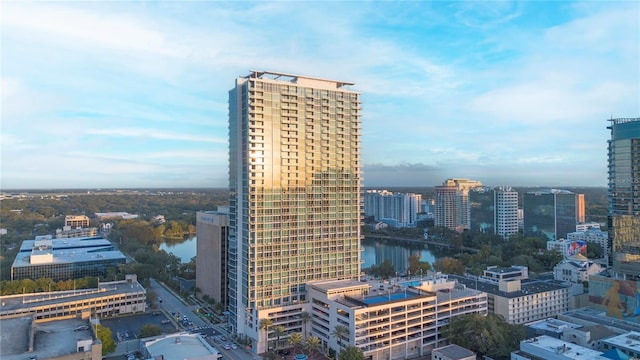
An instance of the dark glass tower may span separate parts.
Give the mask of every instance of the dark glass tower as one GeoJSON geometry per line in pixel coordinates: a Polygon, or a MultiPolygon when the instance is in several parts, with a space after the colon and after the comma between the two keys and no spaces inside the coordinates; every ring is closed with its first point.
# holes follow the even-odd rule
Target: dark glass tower
{"type": "Polygon", "coordinates": [[[608,143],[608,206],[609,249],[612,256],[610,262],[615,272],[629,279],[638,279],[640,272],[640,118],[619,118],[610,120],[611,138],[608,143]]]}

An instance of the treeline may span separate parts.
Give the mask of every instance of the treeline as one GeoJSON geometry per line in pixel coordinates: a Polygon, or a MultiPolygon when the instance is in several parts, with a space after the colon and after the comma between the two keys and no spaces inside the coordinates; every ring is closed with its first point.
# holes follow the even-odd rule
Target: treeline
{"type": "Polygon", "coordinates": [[[49,278],[39,278],[35,280],[30,279],[16,280],[12,281],[6,280],[0,281],[0,295],[5,296],[5,295],[26,294],[41,292],[58,291],[97,288],[98,284],[98,279],[95,277],[83,277],[83,278],[72,280],[64,280],[56,282],[49,278]]]}

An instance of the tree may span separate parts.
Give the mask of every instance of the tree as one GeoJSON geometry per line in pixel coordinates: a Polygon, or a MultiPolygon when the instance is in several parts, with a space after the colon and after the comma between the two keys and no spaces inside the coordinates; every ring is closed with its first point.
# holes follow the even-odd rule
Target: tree
{"type": "Polygon", "coordinates": [[[421,262],[419,254],[415,254],[408,257],[408,271],[410,275],[425,274],[432,268],[428,262],[421,262]]]}
{"type": "Polygon", "coordinates": [[[338,357],[338,360],[364,360],[365,358],[363,353],[359,348],[350,345],[346,347],[346,348],[341,350],[338,357]]]}
{"type": "Polygon", "coordinates": [[[275,349],[277,352],[280,342],[280,338],[284,335],[286,334],[286,330],[284,326],[278,325],[273,328],[273,332],[274,336],[276,336],[277,339],[275,349]]]}
{"type": "Polygon", "coordinates": [[[448,257],[444,257],[437,260],[434,264],[435,270],[445,273],[450,274],[455,274],[464,275],[464,265],[461,261],[454,258],[448,257]]]}
{"type": "Polygon", "coordinates": [[[301,333],[293,333],[289,336],[288,341],[288,345],[295,347],[296,347],[302,344],[303,341],[303,337],[301,333]]]}
{"type": "Polygon", "coordinates": [[[372,266],[370,270],[371,274],[375,276],[382,277],[383,279],[387,279],[394,276],[396,273],[396,271],[393,265],[390,260],[384,260],[380,265],[376,266],[376,265],[372,266]]]}
{"type": "Polygon", "coordinates": [[[341,349],[342,347],[342,338],[349,335],[349,328],[343,325],[336,325],[332,331],[331,332],[331,336],[333,336],[338,340],[338,344],[341,349]]]}
{"type": "Polygon", "coordinates": [[[519,348],[519,342],[527,336],[523,326],[508,324],[502,317],[492,314],[485,316],[477,314],[468,314],[452,318],[450,322],[443,330],[443,334],[451,342],[467,348],[478,353],[478,355],[502,359],[508,359],[510,352],[519,348]]]}
{"type": "Polygon", "coordinates": [[[312,336],[308,338],[307,338],[305,342],[305,347],[309,350],[310,354],[314,351],[318,349],[321,343],[320,339],[318,337],[312,336]]]}
{"type": "Polygon", "coordinates": [[[301,320],[304,332],[304,336],[306,339],[307,335],[307,323],[311,320],[311,316],[308,312],[304,311],[301,314],[301,320]]]}
{"type": "Polygon", "coordinates": [[[162,329],[159,326],[151,324],[145,324],[141,329],[139,334],[138,335],[139,338],[143,338],[155,336],[159,335],[163,333],[162,329]]]}
{"type": "Polygon", "coordinates": [[[97,325],[97,338],[101,341],[102,345],[102,355],[105,355],[115,351],[116,347],[115,340],[114,342],[112,333],[110,329],[101,325],[97,325]]]}
{"type": "Polygon", "coordinates": [[[267,318],[260,320],[259,327],[260,329],[264,329],[265,331],[265,337],[267,344],[267,350],[271,350],[269,348],[269,328],[273,325],[273,321],[271,319],[267,318]]]}
{"type": "Polygon", "coordinates": [[[602,247],[598,244],[593,242],[587,242],[587,257],[590,259],[600,259],[604,256],[602,247]]]}

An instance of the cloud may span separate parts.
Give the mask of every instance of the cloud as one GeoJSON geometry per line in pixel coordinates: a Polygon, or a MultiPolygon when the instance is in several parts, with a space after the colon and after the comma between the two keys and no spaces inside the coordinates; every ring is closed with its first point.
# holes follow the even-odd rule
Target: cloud
{"type": "Polygon", "coordinates": [[[121,137],[140,137],[164,140],[169,140],[213,143],[224,144],[228,143],[226,138],[219,138],[208,136],[203,136],[180,133],[174,133],[162,131],[155,129],[131,128],[115,128],[95,129],[87,129],[85,133],[89,135],[121,137]]]}

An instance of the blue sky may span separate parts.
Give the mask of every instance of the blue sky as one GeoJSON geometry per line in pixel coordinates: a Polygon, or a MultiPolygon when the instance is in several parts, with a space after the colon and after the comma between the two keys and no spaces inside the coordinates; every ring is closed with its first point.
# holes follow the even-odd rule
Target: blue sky
{"type": "Polygon", "coordinates": [[[637,1],[619,2],[354,2],[15,2],[1,2],[1,188],[227,187],[227,96],[236,78],[254,70],[269,70],[353,82],[362,93],[364,186],[434,186],[451,177],[473,178],[489,185],[606,186],[607,120],[611,117],[640,117],[640,6],[637,1]]]}

